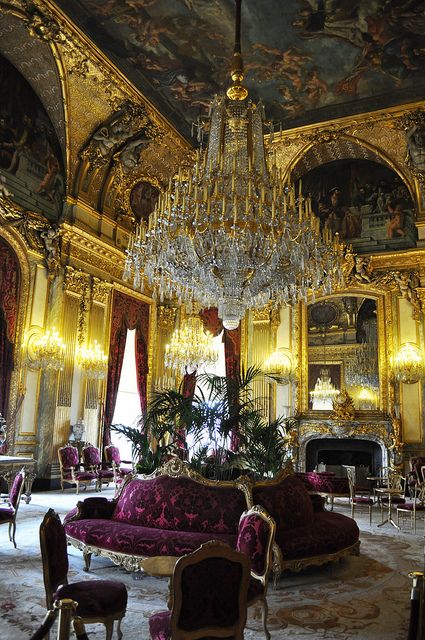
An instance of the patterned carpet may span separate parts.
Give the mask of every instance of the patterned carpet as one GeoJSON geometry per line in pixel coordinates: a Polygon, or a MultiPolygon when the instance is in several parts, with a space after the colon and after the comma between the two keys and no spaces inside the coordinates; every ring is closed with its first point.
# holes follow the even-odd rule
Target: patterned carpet
{"type": "MultiPolygon", "coordinates": [[[[361,553],[359,557],[350,557],[335,565],[312,569],[300,574],[291,574],[280,579],[277,590],[269,589],[269,628],[274,639],[319,640],[344,640],[348,639],[369,640],[387,639],[404,640],[407,632],[409,609],[409,571],[421,568],[423,560],[423,522],[419,525],[417,535],[405,530],[399,532],[392,527],[377,528],[375,523],[370,528],[367,519],[360,515],[359,524],[361,528],[361,553]]],[[[38,527],[47,508],[51,506],[62,515],[76,504],[75,493],[70,488],[63,496],[58,492],[35,493],[30,505],[22,504],[18,515],[17,538],[18,549],[14,549],[7,536],[7,526],[0,527],[0,550],[1,571],[0,592],[1,640],[18,640],[29,638],[41,622],[45,612],[44,592],[38,541],[38,527]]],[[[168,583],[167,579],[154,578],[143,574],[129,574],[104,559],[93,558],[91,574],[84,574],[81,553],[70,547],[70,580],[105,578],[122,580],[127,585],[129,596],[127,613],[122,626],[125,640],[148,640],[148,618],[154,612],[164,608],[168,583]]],[[[263,638],[260,609],[254,607],[249,613],[245,639],[252,640],[263,638]]],[[[104,627],[92,624],[87,630],[91,639],[104,639],[104,627]]],[[[341,502],[335,509],[347,514],[349,508],[341,502]]],[[[101,495],[112,496],[112,490],[106,490],[101,495]]],[[[375,513],[374,521],[379,523],[379,514],[375,513]]]]}

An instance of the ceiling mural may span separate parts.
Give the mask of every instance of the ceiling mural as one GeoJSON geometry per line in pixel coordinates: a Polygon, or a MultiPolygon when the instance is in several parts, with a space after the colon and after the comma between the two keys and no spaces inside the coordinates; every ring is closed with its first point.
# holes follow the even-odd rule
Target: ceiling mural
{"type": "MultiPolygon", "coordinates": [[[[285,128],[398,104],[423,97],[425,82],[425,0],[272,0],[244,0],[242,10],[242,45],[247,78],[246,83],[254,99],[263,98],[268,118],[282,122],[285,128]]],[[[207,110],[211,97],[228,85],[229,62],[233,46],[234,0],[56,0],[58,4],[182,133],[188,135],[190,123],[207,110]]]]}

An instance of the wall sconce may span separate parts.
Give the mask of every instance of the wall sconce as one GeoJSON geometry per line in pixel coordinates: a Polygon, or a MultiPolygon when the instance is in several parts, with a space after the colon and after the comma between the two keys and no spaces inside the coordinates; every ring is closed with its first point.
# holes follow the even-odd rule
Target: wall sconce
{"type": "Polygon", "coordinates": [[[290,356],[285,351],[283,348],[279,348],[269,355],[263,364],[262,369],[268,375],[275,376],[284,379],[285,381],[289,381],[292,369],[292,364],[290,356]]]}
{"type": "Polygon", "coordinates": [[[407,384],[413,384],[417,382],[425,376],[425,361],[423,351],[415,344],[408,342],[402,345],[394,359],[394,375],[398,381],[407,384]]]}
{"type": "Polygon", "coordinates": [[[29,336],[27,342],[27,356],[29,366],[36,369],[40,369],[58,371],[63,369],[65,352],[66,347],[61,337],[54,327],[50,330],[46,330],[43,335],[37,330],[32,332],[29,336]]]}
{"type": "Polygon", "coordinates": [[[107,357],[97,341],[93,341],[95,342],[85,347],[80,347],[77,352],[76,359],[77,363],[83,371],[87,378],[99,380],[106,378],[106,372],[108,357],[107,357]]]}

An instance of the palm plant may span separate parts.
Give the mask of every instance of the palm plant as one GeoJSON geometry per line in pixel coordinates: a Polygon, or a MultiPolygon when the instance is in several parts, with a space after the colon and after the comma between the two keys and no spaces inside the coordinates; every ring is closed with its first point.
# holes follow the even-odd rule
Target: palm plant
{"type": "Polygon", "coordinates": [[[205,374],[198,376],[196,387],[192,397],[185,397],[182,384],[179,390],[169,389],[155,393],[146,413],[141,417],[137,428],[123,427],[116,429],[132,441],[135,459],[144,467],[160,463],[169,453],[187,452],[192,467],[210,477],[218,478],[230,477],[233,467],[249,469],[254,475],[261,477],[277,472],[285,462],[287,455],[285,419],[267,420],[258,408],[258,398],[252,398],[252,386],[254,381],[264,375],[259,368],[249,367],[234,378],[205,374]],[[185,451],[188,437],[193,443],[189,452],[185,451]],[[238,443],[238,453],[231,450],[231,444],[238,443]],[[209,441],[205,445],[205,436],[209,441]]]}

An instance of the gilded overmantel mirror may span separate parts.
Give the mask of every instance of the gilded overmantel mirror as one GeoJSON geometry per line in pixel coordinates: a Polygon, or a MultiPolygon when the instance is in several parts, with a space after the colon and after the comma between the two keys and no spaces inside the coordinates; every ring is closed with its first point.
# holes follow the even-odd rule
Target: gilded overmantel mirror
{"type": "Polygon", "coordinates": [[[387,386],[384,305],[382,297],[376,297],[356,292],[349,292],[314,301],[304,309],[303,326],[303,361],[300,390],[301,407],[302,413],[330,417],[333,410],[333,403],[341,391],[346,390],[353,400],[356,412],[386,412],[387,400],[385,390],[387,386]]]}

